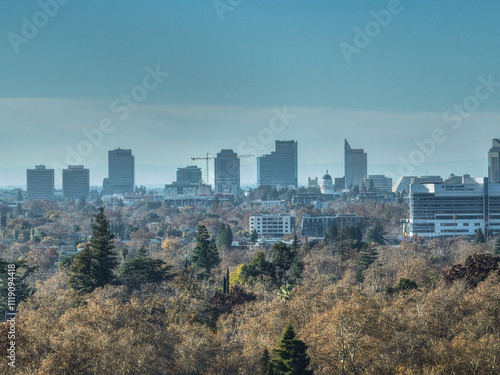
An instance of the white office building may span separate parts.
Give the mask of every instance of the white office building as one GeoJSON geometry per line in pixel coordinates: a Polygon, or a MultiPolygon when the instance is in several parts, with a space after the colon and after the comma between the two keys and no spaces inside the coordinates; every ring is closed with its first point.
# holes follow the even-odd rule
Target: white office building
{"type": "Polygon", "coordinates": [[[270,237],[281,237],[287,234],[293,233],[295,228],[295,216],[288,214],[258,214],[254,215],[251,215],[249,219],[249,232],[252,233],[255,229],[259,236],[270,237]]]}
{"type": "Polygon", "coordinates": [[[477,229],[481,228],[484,233],[490,235],[497,235],[500,230],[500,184],[487,184],[487,179],[478,179],[478,183],[444,184],[410,184],[410,216],[406,234],[410,236],[433,237],[458,236],[474,236],[477,229]]]}

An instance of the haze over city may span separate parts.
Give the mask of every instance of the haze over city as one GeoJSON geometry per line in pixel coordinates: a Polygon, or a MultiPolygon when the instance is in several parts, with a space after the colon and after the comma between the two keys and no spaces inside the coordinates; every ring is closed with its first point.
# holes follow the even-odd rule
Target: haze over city
{"type": "MultiPolygon", "coordinates": [[[[368,173],[390,176],[432,174],[446,176],[451,173],[487,176],[487,153],[492,139],[498,137],[500,85],[497,19],[500,4],[447,1],[432,4],[406,1],[355,2],[351,1],[281,2],[250,1],[198,2],[151,1],[146,4],[112,1],[105,2],[59,1],[57,8],[44,8],[37,2],[0,3],[1,50],[0,121],[3,130],[0,139],[0,186],[25,186],[27,169],[42,164],[56,168],[56,186],[60,184],[60,167],[79,163],[90,169],[91,185],[101,186],[107,172],[107,151],[118,147],[132,149],[136,159],[136,184],[161,186],[175,179],[176,168],[194,164],[204,168],[204,161],[193,162],[191,158],[228,149],[258,157],[273,151],[275,140],[298,140],[299,183],[304,184],[308,177],[321,177],[327,168],[333,177],[344,176],[344,137],[356,148],[363,148],[368,155],[368,173]]],[[[256,157],[241,158],[241,184],[256,184],[256,157]]]]}

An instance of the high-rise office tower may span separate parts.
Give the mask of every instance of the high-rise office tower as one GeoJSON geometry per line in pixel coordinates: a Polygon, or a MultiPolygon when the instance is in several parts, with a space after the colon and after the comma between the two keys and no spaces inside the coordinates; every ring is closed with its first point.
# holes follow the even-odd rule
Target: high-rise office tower
{"type": "Polygon", "coordinates": [[[38,165],[33,169],[27,169],[27,191],[29,200],[54,200],[54,169],[46,169],[45,165],[38,165]]]}
{"type": "Polygon", "coordinates": [[[352,149],[349,144],[347,140],[345,140],[345,188],[350,189],[356,185],[361,186],[363,178],[367,176],[367,155],[363,149],[352,149]]]}
{"type": "Polygon", "coordinates": [[[104,195],[132,193],[135,185],[134,158],[130,149],[122,149],[118,148],[118,149],[108,151],[108,178],[104,179],[103,184],[104,195]]]}
{"type": "Polygon", "coordinates": [[[489,171],[488,175],[490,183],[500,183],[500,139],[492,139],[492,147],[489,151],[488,155],[489,165],[489,171]]]}
{"type": "Polygon", "coordinates": [[[223,149],[217,156],[214,161],[215,175],[214,179],[215,189],[215,193],[219,193],[232,194],[236,197],[240,195],[240,160],[235,152],[231,149],[223,149]]]}
{"type": "Polygon", "coordinates": [[[85,169],[83,165],[69,165],[67,169],[62,169],[62,182],[63,198],[66,199],[72,198],[74,199],[78,199],[82,197],[89,198],[90,188],[89,169],[85,169]]]}
{"type": "Polygon", "coordinates": [[[270,154],[257,158],[257,170],[258,186],[262,186],[266,185],[278,188],[279,187],[298,186],[298,160],[297,141],[280,141],[276,140],[275,145],[275,150],[270,154]]]}
{"type": "Polygon", "coordinates": [[[176,182],[179,183],[199,183],[202,179],[202,173],[201,168],[194,166],[188,166],[184,168],[178,168],[177,171],[177,178],[176,182]]]}

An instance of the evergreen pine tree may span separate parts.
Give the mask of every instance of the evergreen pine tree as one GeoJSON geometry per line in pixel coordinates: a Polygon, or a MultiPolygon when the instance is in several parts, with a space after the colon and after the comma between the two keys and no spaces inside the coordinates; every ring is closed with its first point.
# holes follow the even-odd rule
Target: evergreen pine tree
{"type": "Polygon", "coordinates": [[[91,293],[95,288],[95,280],[93,277],[92,268],[92,264],[94,260],[92,251],[89,244],[87,243],[82,251],[73,257],[73,261],[70,266],[69,271],[68,286],[82,293],[91,293]]]}
{"type": "Polygon", "coordinates": [[[14,214],[17,216],[21,216],[23,215],[23,211],[21,203],[17,203],[16,208],[14,210],[14,214]]]}
{"type": "Polygon", "coordinates": [[[347,230],[346,226],[341,226],[338,232],[337,240],[338,244],[338,252],[339,252],[341,256],[341,260],[343,261],[349,241],[347,230]]]}
{"type": "Polygon", "coordinates": [[[96,224],[92,226],[93,230],[93,236],[90,241],[90,246],[94,260],[92,267],[93,278],[95,279],[95,287],[101,287],[112,282],[114,279],[114,270],[118,265],[117,253],[114,249],[114,236],[111,234],[109,226],[109,221],[104,213],[104,207],[99,207],[99,213],[94,216],[96,224]]]}
{"type": "Polygon", "coordinates": [[[229,250],[231,248],[232,244],[233,236],[232,231],[229,225],[229,223],[227,226],[223,224],[219,232],[217,239],[217,245],[219,249],[229,250]]]}
{"type": "Polygon", "coordinates": [[[86,200],[85,196],[81,195],[77,203],[77,207],[79,210],[83,210],[84,209],[86,204],[86,200]]]}
{"type": "Polygon", "coordinates": [[[284,332],[282,337],[278,342],[276,348],[272,350],[273,357],[271,361],[272,374],[279,375],[312,375],[314,371],[308,369],[310,362],[310,360],[306,353],[307,345],[302,341],[297,339],[294,331],[291,325],[288,324],[284,332]]]}
{"type": "Polygon", "coordinates": [[[210,269],[210,270],[220,264],[221,260],[219,256],[216,240],[212,238],[210,241],[209,245],[208,262],[210,269]]]}
{"type": "Polygon", "coordinates": [[[251,242],[255,243],[258,239],[258,234],[255,228],[252,232],[250,240],[251,240],[251,242]]]}
{"type": "Polygon", "coordinates": [[[480,227],[476,230],[475,235],[473,243],[474,241],[474,245],[475,244],[485,243],[485,237],[483,233],[481,228],[480,227]]]}
{"type": "Polygon", "coordinates": [[[382,245],[385,244],[386,241],[384,237],[385,233],[381,223],[377,221],[374,226],[373,226],[368,230],[367,237],[367,241],[382,245]]]}
{"type": "Polygon", "coordinates": [[[262,375],[272,375],[271,368],[270,356],[269,352],[266,347],[263,352],[263,354],[260,360],[260,365],[259,374],[262,375]]]}
{"type": "Polygon", "coordinates": [[[20,188],[17,192],[16,199],[16,201],[23,201],[24,199],[20,188]]]}
{"type": "Polygon", "coordinates": [[[375,249],[370,245],[365,244],[365,245],[358,255],[357,262],[356,277],[356,281],[360,283],[364,281],[363,273],[377,258],[378,254],[375,249]]]}
{"type": "Polygon", "coordinates": [[[226,227],[226,242],[225,244],[227,249],[229,249],[232,247],[233,239],[233,233],[229,224],[226,227]]]}
{"type": "Polygon", "coordinates": [[[90,241],[80,253],[76,255],[69,271],[68,285],[73,288],[81,292],[88,293],[92,292],[96,287],[101,287],[114,281],[115,277],[114,270],[118,265],[117,254],[114,250],[113,240],[113,236],[110,231],[109,221],[104,214],[104,208],[101,207],[95,217],[96,224],[92,226],[93,230],[93,235],[90,241]]]}
{"type": "Polygon", "coordinates": [[[224,276],[223,279],[223,294],[227,294],[228,292],[227,288],[226,287],[226,276],[224,276]]]}
{"type": "Polygon", "coordinates": [[[198,235],[196,240],[197,244],[193,250],[193,254],[191,260],[193,265],[198,272],[201,277],[208,277],[210,274],[212,269],[220,263],[220,259],[218,255],[218,252],[215,240],[211,240],[207,230],[204,225],[200,225],[198,229],[198,235]]]}
{"type": "Polygon", "coordinates": [[[499,256],[500,256],[500,234],[497,238],[496,243],[495,241],[494,251],[494,255],[499,256]]]}
{"type": "Polygon", "coordinates": [[[26,261],[22,260],[11,262],[7,262],[0,258],[0,316],[4,319],[6,312],[15,312],[14,310],[10,310],[8,302],[9,288],[9,282],[13,282],[15,285],[15,293],[14,308],[17,307],[20,302],[25,300],[35,292],[35,289],[28,284],[27,279],[38,267],[32,267],[27,265],[26,261]]]}
{"type": "Polygon", "coordinates": [[[122,283],[133,289],[139,289],[141,285],[152,283],[158,284],[171,278],[170,272],[171,266],[167,266],[165,262],[159,259],[149,258],[143,246],[141,248],[135,257],[127,261],[120,266],[119,278],[122,283]]]}
{"type": "Polygon", "coordinates": [[[334,223],[333,223],[329,226],[328,231],[326,237],[326,239],[325,237],[327,243],[333,243],[337,240],[338,234],[338,228],[336,224],[334,223]]]}
{"type": "Polygon", "coordinates": [[[370,179],[370,181],[368,191],[372,193],[376,192],[376,188],[375,190],[373,179],[370,179]]]}
{"type": "Polygon", "coordinates": [[[274,254],[274,258],[273,263],[276,268],[278,280],[280,284],[285,284],[288,282],[287,275],[288,277],[288,272],[292,267],[298,260],[298,252],[297,245],[290,246],[282,242],[277,242],[272,246],[271,250],[274,254]]]}

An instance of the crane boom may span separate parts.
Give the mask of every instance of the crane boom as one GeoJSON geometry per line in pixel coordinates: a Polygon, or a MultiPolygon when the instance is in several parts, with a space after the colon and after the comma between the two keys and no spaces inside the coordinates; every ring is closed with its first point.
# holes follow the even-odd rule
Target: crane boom
{"type": "MultiPolygon", "coordinates": [[[[210,153],[206,153],[206,155],[201,157],[191,157],[192,160],[205,160],[206,162],[205,178],[205,182],[208,186],[209,184],[209,160],[218,158],[215,156],[209,156],[211,155],[210,153]]],[[[239,155],[236,157],[254,157],[255,155],[248,154],[246,155],[239,155]]],[[[223,158],[224,158],[224,156],[220,157],[223,158]]]]}

